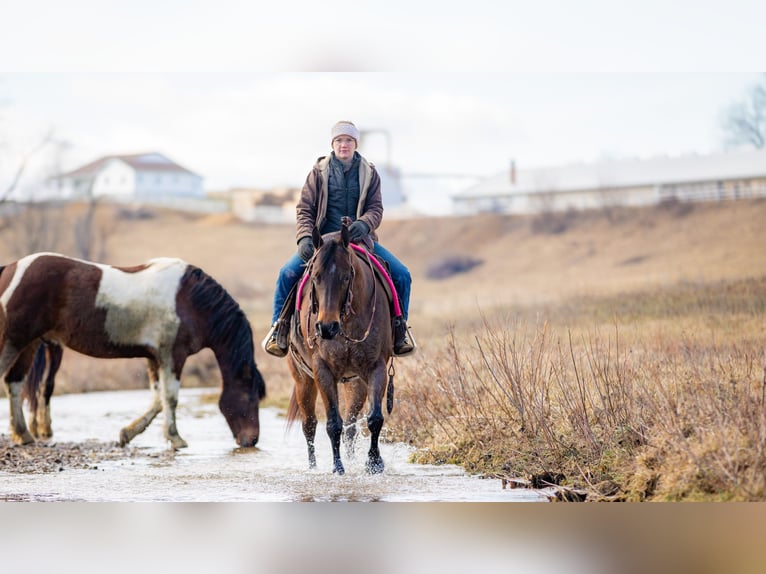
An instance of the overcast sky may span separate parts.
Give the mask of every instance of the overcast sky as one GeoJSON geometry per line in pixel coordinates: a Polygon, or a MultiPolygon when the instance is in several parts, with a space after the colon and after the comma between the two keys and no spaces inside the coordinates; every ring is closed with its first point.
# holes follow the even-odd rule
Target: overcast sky
{"type": "MultiPolygon", "coordinates": [[[[727,107],[741,98],[761,74],[745,71],[762,65],[762,26],[766,12],[759,2],[732,0],[724,4],[645,0],[639,4],[601,1],[472,2],[470,14],[441,3],[441,9],[428,11],[429,2],[355,2],[355,21],[345,21],[332,11],[340,5],[285,1],[263,13],[263,3],[247,2],[73,0],[69,2],[0,0],[5,32],[0,38],[0,185],[10,177],[20,155],[30,150],[50,130],[62,145],[54,160],[65,170],[106,155],[157,150],[203,176],[208,191],[243,186],[301,185],[314,159],[329,150],[329,128],[336,119],[349,119],[371,134],[360,151],[376,163],[390,161],[405,173],[492,175],[507,168],[512,158],[520,168],[613,158],[712,152],[722,149],[721,118],[727,107]]],[[[424,180],[413,180],[411,194],[428,188],[424,180]]]]}

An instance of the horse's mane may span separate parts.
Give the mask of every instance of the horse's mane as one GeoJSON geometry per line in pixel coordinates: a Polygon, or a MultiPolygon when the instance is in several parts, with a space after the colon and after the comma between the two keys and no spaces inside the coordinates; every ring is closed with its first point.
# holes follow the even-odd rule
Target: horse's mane
{"type": "MultiPolygon", "coordinates": [[[[245,314],[231,295],[212,277],[196,266],[188,265],[181,282],[190,285],[189,293],[193,307],[208,314],[209,329],[208,334],[209,344],[215,348],[224,347],[229,351],[232,364],[237,365],[245,363],[251,365],[251,372],[256,373],[253,351],[253,338],[251,326],[245,314]]],[[[261,378],[254,376],[261,397],[265,396],[266,391],[261,378]]]]}

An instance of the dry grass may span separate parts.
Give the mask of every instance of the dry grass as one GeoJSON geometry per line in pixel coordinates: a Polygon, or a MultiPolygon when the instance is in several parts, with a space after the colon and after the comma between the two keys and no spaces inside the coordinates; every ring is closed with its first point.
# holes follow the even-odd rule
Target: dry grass
{"type": "Polygon", "coordinates": [[[432,353],[406,365],[402,360],[397,420],[391,423],[397,438],[428,446],[419,451],[418,459],[430,462],[459,462],[474,471],[511,478],[559,477],[562,485],[590,492],[590,497],[625,500],[764,500],[766,428],[764,397],[766,278],[734,284],[721,284],[693,290],[685,286],[633,296],[624,314],[613,313],[625,297],[589,302],[580,308],[539,309],[537,324],[525,323],[529,308],[488,318],[472,332],[451,332],[432,353]],[[593,318],[611,316],[611,324],[593,318]],[[733,291],[743,296],[728,298],[733,291]]]}
{"type": "MultiPolygon", "coordinates": [[[[475,472],[532,479],[543,478],[589,492],[589,499],[668,500],[763,500],[766,433],[764,395],[766,288],[766,201],[683,205],[539,217],[484,216],[469,218],[387,221],[379,232],[385,245],[409,265],[414,280],[410,318],[421,348],[415,358],[397,361],[397,407],[386,425],[388,436],[417,445],[420,460],[456,462],[475,472]],[[446,279],[428,279],[428,269],[447,258],[479,260],[483,263],[446,279]]],[[[148,219],[125,219],[103,212],[114,224],[106,244],[106,262],[129,265],[159,255],[181,256],[212,274],[236,297],[250,317],[258,341],[268,328],[273,287],[279,267],[295,247],[292,225],[246,225],[219,217],[197,217],[155,210],[148,219]]],[[[96,361],[68,353],[59,389],[70,391],[145,385],[142,362],[96,361]]],[[[292,388],[284,361],[267,356],[257,347],[255,356],[268,385],[270,404],[283,405],[292,388]]],[[[183,385],[220,383],[212,357],[202,354],[186,367],[183,385]]],[[[2,231],[2,258],[9,261],[12,227],[2,231]]]]}

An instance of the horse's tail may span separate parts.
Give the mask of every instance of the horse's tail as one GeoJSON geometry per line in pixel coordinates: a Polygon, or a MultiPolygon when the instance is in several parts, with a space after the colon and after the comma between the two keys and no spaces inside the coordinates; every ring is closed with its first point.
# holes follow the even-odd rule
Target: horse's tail
{"type": "Polygon", "coordinates": [[[22,400],[26,399],[29,403],[30,409],[33,412],[37,410],[39,395],[39,389],[47,368],[47,374],[45,386],[44,399],[47,404],[54,390],[56,374],[60,367],[63,356],[63,348],[59,345],[55,343],[44,342],[39,345],[22,390],[22,400]]]}
{"type": "Polygon", "coordinates": [[[30,412],[36,412],[38,404],[38,390],[46,369],[47,361],[46,344],[43,343],[39,345],[22,390],[22,400],[26,399],[29,403],[30,412]]]}
{"type": "Polygon", "coordinates": [[[287,413],[287,428],[289,429],[294,422],[299,419],[299,415],[300,411],[296,395],[295,389],[293,389],[289,403],[287,413]]]}

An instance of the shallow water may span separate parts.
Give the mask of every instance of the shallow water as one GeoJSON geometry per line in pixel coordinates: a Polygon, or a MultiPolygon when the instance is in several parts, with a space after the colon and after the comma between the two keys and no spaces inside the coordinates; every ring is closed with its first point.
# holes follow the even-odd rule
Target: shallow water
{"type": "MultiPolygon", "coordinates": [[[[503,489],[499,480],[474,478],[453,465],[432,466],[408,463],[410,448],[401,444],[381,444],[381,452],[387,467],[382,475],[368,475],[364,469],[369,439],[362,435],[357,441],[357,451],[351,459],[344,456],[345,476],[333,475],[329,440],[321,422],[317,432],[317,469],[308,470],[305,442],[299,424],[286,431],[284,418],[273,408],[260,409],[261,438],[256,448],[238,449],[215,401],[202,401],[202,396],[217,392],[211,389],[181,389],[177,417],[179,431],[189,444],[188,448],[172,453],[162,435],[161,414],[145,432],[134,439],[129,447],[138,448],[143,456],[114,461],[101,461],[91,470],[67,469],[57,473],[35,474],[0,473],[0,496],[6,499],[44,501],[414,501],[514,502],[547,500],[540,492],[521,489],[503,489]]],[[[150,396],[147,390],[110,392],[55,396],[52,401],[54,441],[76,442],[91,439],[105,442],[117,439],[120,429],[148,407],[150,396]]],[[[0,404],[0,425],[7,428],[8,401],[4,399],[0,404]]]]}

